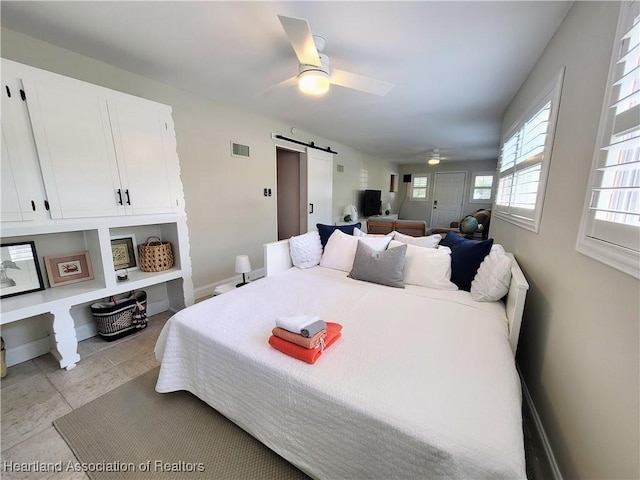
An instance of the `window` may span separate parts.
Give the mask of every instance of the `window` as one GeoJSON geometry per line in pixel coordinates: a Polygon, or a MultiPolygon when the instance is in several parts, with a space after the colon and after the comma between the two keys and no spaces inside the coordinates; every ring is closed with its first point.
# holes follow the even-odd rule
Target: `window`
{"type": "Polygon", "coordinates": [[[561,90],[564,73],[564,68],[547,86],[529,109],[507,132],[503,139],[498,169],[498,187],[495,202],[494,211],[497,216],[505,220],[536,232],[539,228],[552,149],[561,90]]]}
{"type": "Polygon", "coordinates": [[[363,190],[368,188],[368,184],[369,176],[368,170],[361,169],[360,171],[359,180],[360,185],[359,186],[360,189],[363,190]]]}
{"type": "Polygon", "coordinates": [[[474,172],[472,175],[471,188],[470,192],[469,203],[492,203],[492,197],[495,172],[474,172]]]}
{"type": "Polygon", "coordinates": [[[640,6],[638,1],[622,2],[609,73],[607,91],[605,97],[586,199],[576,247],[578,251],[640,279],[640,6]]]}
{"type": "Polygon", "coordinates": [[[412,181],[411,194],[411,200],[418,201],[427,201],[428,197],[428,193],[429,177],[426,175],[413,175],[412,181]]]}

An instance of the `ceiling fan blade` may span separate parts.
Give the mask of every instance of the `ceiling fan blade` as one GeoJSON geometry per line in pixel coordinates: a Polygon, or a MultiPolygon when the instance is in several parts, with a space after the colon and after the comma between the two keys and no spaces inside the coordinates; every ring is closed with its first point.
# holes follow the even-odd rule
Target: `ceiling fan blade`
{"type": "Polygon", "coordinates": [[[393,84],[361,75],[332,68],[330,82],[333,84],[348,88],[354,89],[381,96],[385,96],[394,86],[393,84]]]}
{"type": "Polygon", "coordinates": [[[290,87],[298,84],[298,76],[293,76],[283,81],[269,87],[265,90],[260,93],[263,95],[271,95],[273,91],[285,87],[290,87]]]}
{"type": "Polygon", "coordinates": [[[297,76],[293,76],[269,88],[271,89],[276,88],[287,87],[297,85],[298,81],[298,77],[297,76]]]}
{"type": "Polygon", "coordinates": [[[311,31],[307,20],[297,18],[278,15],[278,16],[288,38],[292,45],[300,64],[311,65],[320,67],[321,63],[311,31]]]}

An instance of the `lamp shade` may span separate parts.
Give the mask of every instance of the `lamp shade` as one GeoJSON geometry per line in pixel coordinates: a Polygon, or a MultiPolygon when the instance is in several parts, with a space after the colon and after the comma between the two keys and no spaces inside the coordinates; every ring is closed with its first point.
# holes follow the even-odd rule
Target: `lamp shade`
{"type": "Polygon", "coordinates": [[[237,255],[235,263],[235,273],[247,273],[251,272],[251,266],[250,261],[248,255],[237,255]]]}
{"type": "Polygon", "coordinates": [[[390,214],[391,210],[391,203],[389,202],[388,201],[385,205],[385,212],[389,212],[390,214]]]}
{"type": "Polygon", "coordinates": [[[304,93],[314,95],[321,95],[328,92],[330,85],[329,74],[321,70],[316,70],[314,69],[301,72],[298,77],[298,82],[299,90],[304,93]]]}
{"type": "Polygon", "coordinates": [[[343,210],[343,215],[352,215],[353,212],[352,207],[351,205],[345,205],[345,206],[343,210]]]}

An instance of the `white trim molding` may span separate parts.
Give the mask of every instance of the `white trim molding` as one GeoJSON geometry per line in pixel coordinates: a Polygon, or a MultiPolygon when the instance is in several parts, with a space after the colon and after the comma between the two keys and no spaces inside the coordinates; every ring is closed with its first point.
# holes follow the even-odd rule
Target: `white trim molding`
{"type": "Polygon", "coordinates": [[[553,475],[553,480],[563,480],[562,474],[559,468],[542,422],[521,372],[519,367],[516,365],[518,373],[520,377],[523,395],[523,399],[532,416],[537,436],[540,438],[546,459],[553,475]]]}

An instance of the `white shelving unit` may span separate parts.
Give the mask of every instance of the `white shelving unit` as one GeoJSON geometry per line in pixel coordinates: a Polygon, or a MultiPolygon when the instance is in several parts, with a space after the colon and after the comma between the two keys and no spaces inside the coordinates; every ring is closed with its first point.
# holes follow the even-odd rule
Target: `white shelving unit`
{"type": "Polygon", "coordinates": [[[51,350],[63,368],[72,369],[80,359],[77,350],[77,325],[71,313],[84,304],[132,290],[153,287],[162,291],[163,304],[176,311],[194,303],[189,241],[171,107],[2,59],[2,202],[0,215],[0,231],[2,244],[33,240],[46,288],[41,291],[5,298],[0,301],[0,326],[27,321],[30,325],[39,322],[33,318],[48,314],[52,325],[46,329],[52,339],[51,350]],[[112,257],[111,238],[132,233],[140,244],[153,235],[172,244],[174,265],[170,270],[155,273],[130,270],[127,281],[118,283],[112,257]],[[48,285],[43,257],[77,253],[89,251],[94,276],[91,280],[56,287],[48,285]]]}

